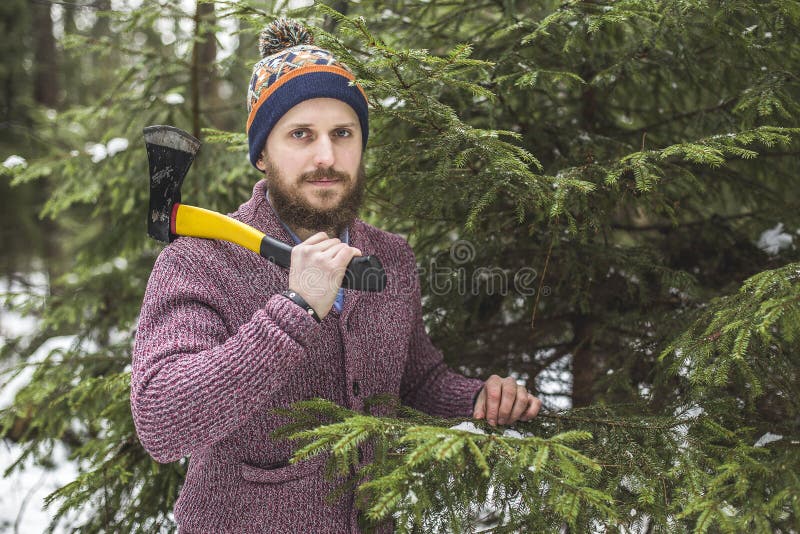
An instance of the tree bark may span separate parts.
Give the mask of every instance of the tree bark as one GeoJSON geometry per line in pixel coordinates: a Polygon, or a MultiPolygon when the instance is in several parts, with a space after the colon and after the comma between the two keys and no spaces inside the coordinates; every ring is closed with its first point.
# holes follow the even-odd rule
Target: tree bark
{"type": "Polygon", "coordinates": [[[215,12],[213,4],[202,4],[198,2],[196,7],[194,19],[195,25],[195,38],[192,55],[191,91],[192,105],[193,135],[199,138],[202,125],[203,106],[201,104],[201,99],[206,102],[205,108],[208,112],[208,119],[215,124],[215,111],[219,106],[217,105],[219,101],[215,71],[215,63],[217,50],[216,43],[216,37],[212,29],[215,22],[215,12]]]}
{"type": "Polygon", "coordinates": [[[51,108],[57,107],[60,89],[58,64],[51,12],[51,4],[47,2],[31,2],[32,16],[32,26],[34,42],[34,59],[33,68],[34,72],[33,89],[35,102],[51,108]]]}
{"type": "Polygon", "coordinates": [[[594,400],[594,387],[597,372],[596,357],[592,350],[592,338],[591,318],[581,317],[575,321],[575,338],[577,342],[577,347],[573,352],[571,365],[573,378],[572,393],[572,403],[574,408],[589,406],[594,400]]]}
{"type": "Polygon", "coordinates": [[[30,44],[25,39],[30,36],[31,16],[26,0],[8,0],[0,11],[0,26],[3,30],[4,43],[2,47],[3,67],[0,71],[0,119],[3,123],[4,128],[0,129],[0,143],[13,143],[16,136],[8,127],[11,123],[18,122],[25,124],[30,124],[29,106],[19,104],[20,96],[29,92],[30,75],[23,67],[23,60],[30,57],[30,44]]]}

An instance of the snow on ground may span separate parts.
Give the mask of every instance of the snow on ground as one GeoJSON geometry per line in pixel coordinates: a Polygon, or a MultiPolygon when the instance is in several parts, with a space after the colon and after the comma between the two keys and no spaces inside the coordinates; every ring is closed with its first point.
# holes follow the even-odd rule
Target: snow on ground
{"type": "MultiPolygon", "coordinates": [[[[66,448],[58,443],[53,452],[54,469],[48,469],[35,465],[29,460],[24,465],[24,470],[16,469],[6,477],[1,476],[22,454],[21,446],[8,440],[0,441],[0,532],[36,533],[45,531],[53,515],[52,511],[44,509],[44,498],[58,488],[75,479],[78,474],[77,464],[68,459],[66,448]]],[[[28,336],[35,332],[37,322],[35,318],[23,316],[0,306],[0,344],[4,345],[9,337],[28,336]]],[[[30,366],[12,378],[5,374],[0,375],[0,409],[7,408],[13,401],[15,395],[30,379],[34,368],[30,366]]],[[[54,349],[67,347],[75,340],[70,335],[51,339],[44,343],[28,361],[33,364],[41,361],[54,349]]],[[[45,277],[40,272],[25,276],[24,283],[28,290],[40,295],[47,290],[45,277]]],[[[23,292],[22,281],[0,280],[0,296],[18,298],[23,292]]],[[[0,372],[7,370],[18,363],[13,361],[0,363],[0,372]]],[[[55,533],[67,532],[66,528],[56,528],[55,533]]]]}
{"type": "MultiPolygon", "coordinates": [[[[44,498],[55,490],[76,478],[78,474],[77,466],[68,459],[66,449],[61,445],[57,445],[53,453],[54,469],[46,469],[27,462],[23,471],[16,470],[7,477],[0,479],[0,532],[36,533],[45,531],[51,520],[53,511],[44,508],[44,498]]],[[[0,444],[0,465],[4,471],[19,457],[21,451],[19,446],[4,439],[0,444]]],[[[63,527],[54,529],[57,534],[69,531],[63,527]]]]}

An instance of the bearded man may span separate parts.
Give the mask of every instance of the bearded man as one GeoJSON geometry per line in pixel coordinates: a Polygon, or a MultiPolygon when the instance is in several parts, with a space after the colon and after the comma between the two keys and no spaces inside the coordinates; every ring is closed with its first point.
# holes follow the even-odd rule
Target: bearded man
{"type": "MultiPolygon", "coordinates": [[[[449,369],[424,330],[415,256],[404,238],[373,227],[356,218],[365,187],[362,157],[368,136],[368,99],[350,71],[326,50],[316,47],[305,29],[294,21],[278,20],[261,33],[260,47],[263,59],[255,65],[249,89],[247,130],[252,164],[265,175],[255,186],[252,197],[231,216],[293,247],[290,269],[282,268],[238,246],[222,241],[179,238],[163,250],[154,266],[141,311],[133,354],[131,405],[137,432],[146,450],[159,462],[172,462],[189,455],[189,469],[174,511],[181,532],[242,533],[280,532],[329,533],[359,532],[359,516],[351,493],[332,503],[325,500],[336,484],[323,476],[324,456],[290,466],[292,442],[271,438],[270,433],[289,421],[272,410],[318,396],[354,410],[363,410],[366,396],[391,393],[410,406],[436,416],[486,418],[490,424],[506,424],[535,417],[542,403],[511,378],[490,377],[487,381],[463,377],[449,369]],[[349,260],[365,253],[381,258],[388,282],[383,292],[369,293],[340,288],[349,260]]],[[[373,458],[368,445],[361,448],[362,463],[373,458]]]]}

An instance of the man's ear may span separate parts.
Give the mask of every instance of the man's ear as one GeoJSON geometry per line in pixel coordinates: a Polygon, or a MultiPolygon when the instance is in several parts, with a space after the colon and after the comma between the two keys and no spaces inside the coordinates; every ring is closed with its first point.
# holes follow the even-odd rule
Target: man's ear
{"type": "Polygon", "coordinates": [[[261,171],[264,172],[266,169],[266,167],[264,159],[264,154],[262,153],[259,157],[256,163],[256,167],[261,171]]]}

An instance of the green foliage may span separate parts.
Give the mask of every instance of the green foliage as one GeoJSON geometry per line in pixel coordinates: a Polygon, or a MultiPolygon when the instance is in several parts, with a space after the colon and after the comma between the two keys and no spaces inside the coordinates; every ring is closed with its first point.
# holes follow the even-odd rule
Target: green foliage
{"type": "Polygon", "coordinates": [[[352,469],[359,469],[355,479],[364,480],[358,490],[358,497],[365,509],[367,518],[375,522],[396,516],[401,533],[415,527],[430,531],[463,530],[475,521],[476,504],[491,504],[503,511],[501,522],[537,529],[550,527],[564,519],[575,529],[579,523],[579,510],[588,518],[593,510],[611,521],[615,516],[610,495],[589,486],[587,474],[599,471],[600,465],[570,447],[592,438],[588,432],[573,430],[557,433],[548,438],[521,434],[511,437],[494,432],[485,423],[470,432],[454,427],[450,428],[408,408],[402,408],[400,417],[377,417],[344,410],[322,398],[296,404],[288,414],[295,414],[298,421],[277,434],[309,442],[295,452],[293,461],[301,461],[329,451],[331,471],[346,474],[352,469]],[[359,467],[359,446],[368,440],[375,451],[375,460],[365,466],[359,467]],[[318,419],[308,419],[312,416],[333,421],[315,428],[297,431],[304,421],[311,426],[318,425],[318,419]]]}
{"type": "Polygon", "coordinates": [[[376,417],[346,410],[321,398],[299,403],[283,413],[296,419],[275,435],[301,440],[292,462],[302,461],[319,454],[328,453],[329,475],[354,473],[347,487],[358,483],[358,498],[371,525],[392,518],[399,532],[471,532],[487,526],[498,532],[557,532],[566,524],[576,531],[620,528],[659,531],[705,531],[711,526],[722,531],[740,531],[743,524],[767,533],[780,524],[791,526],[797,483],[796,443],[765,449],[752,444],[754,429],[727,430],[696,409],[670,416],[638,415],[626,416],[596,407],[562,415],[546,414],[533,423],[517,423],[518,432],[501,432],[479,421],[470,431],[454,426],[459,420],[439,421],[404,407],[392,417],[376,417]],[[367,465],[359,464],[359,449],[365,442],[374,455],[367,465]],[[783,469],[779,474],[764,465],[771,459],[778,460],[783,469]],[[753,499],[754,494],[775,496],[765,500],[753,499]]]}
{"type": "MultiPolygon", "coordinates": [[[[293,12],[313,26],[316,40],[350,65],[370,96],[371,113],[366,220],[408,237],[420,262],[427,326],[449,362],[471,376],[515,373],[541,394],[550,410],[534,422],[517,425],[521,439],[475,422],[484,434],[465,433],[442,421],[395,406],[391,417],[357,413],[315,399],[286,412],[296,420],[283,431],[302,440],[296,459],[329,453],[331,473],[352,474],[340,491],[358,488],[361,506],[372,520],[391,517],[405,530],[527,532],[620,530],[635,532],[786,532],[800,529],[798,345],[800,256],[794,244],[768,253],[756,244],[762,232],[782,222],[789,237],[800,227],[797,165],[800,103],[800,9],[795,1],[445,2],[362,2],[321,4],[293,12]],[[474,282],[487,270],[505,275],[506,285],[494,290],[474,282]],[[360,465],[357,450],[372,451],[374,463],[360,465]],[[574,409],[558,413],[566,396],[574,409]]],[[[82,474],[49,498],[56,518],[78,509],[88,512],[73,527],[85,532],[174,530],[169,515],[183,476],[183,464],[160,466],[137,443],[129,411],[127,386],[130,345],[145,284],[160,246],[146,238],[147,167],[139,135],[146,124],[175,124],[201,137],[205,143],[182,190],[186,202],[226,212],[245,200],[258,176],[247,163],[244,134],[246,85],[256,53],[255,36],[267,17],[284,10],[284,2],[214,1],[216,18],[194,26],[180,2],[99,14],[94,27],[84,31],[68,25],[59,43],[65,92],[56,111],[19,96],[1,146],[28,159],[27,166],[0,169],[0,176],[31,204],[41,203],[43,264],[50,291],[5,294],[5,308],[40,319],[34,335],[4,340],[0,356],[8,368],[4,380],[31,369],[31,378],[0,416],[4,436],[20,443],[24,457],[47,465],[55,442],[66,443],[82,474]],[[233,53],[206,67],[219,84],[216,96],[195,91],[201,67],[192,58],[192,43],[205,43],[232,24],[237,40],[233,53]],[[125,138],[129,148],[99,160],[86,147],[125,138]],[[165,25],[175,30],[175,40],[162,39],[165,25]]],[[[14,94],[26,93],[32,47],[16,46],[27,62],[4,61],[14,94]]]]}
{"type": "Polygon", "coordinates": [[[800,264],[794,263],[777,269],[763,272],[746,280],[737,294],[716,299],[698,317],[695,323],[665,349],[661,357],[670,362],[669,369],[673,375],[682,374],[699,394],[712,397],[731,387],[749,404],[764,398],[766,391],[771,396],[786,399],[777,402],[784,406],[782,415],[788,422],[800,414],[800,405],[792,393],[799,363],[796,351],[800,329],[800,264]]]}

